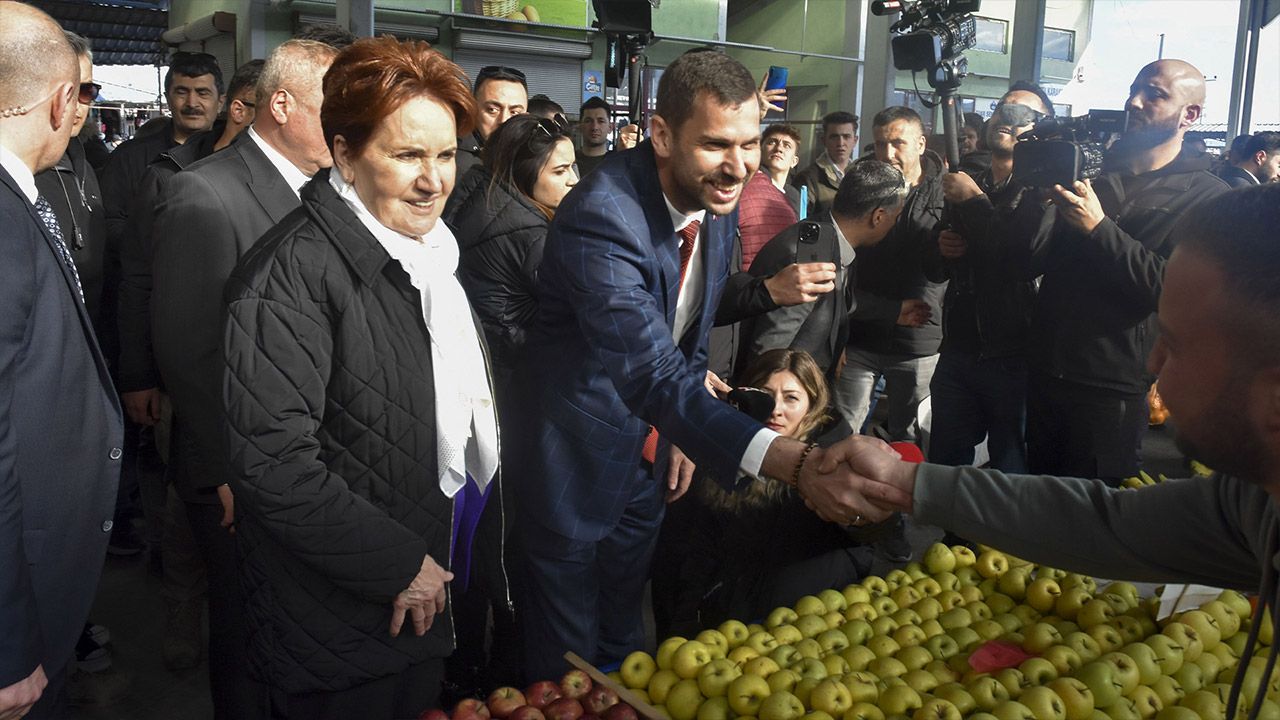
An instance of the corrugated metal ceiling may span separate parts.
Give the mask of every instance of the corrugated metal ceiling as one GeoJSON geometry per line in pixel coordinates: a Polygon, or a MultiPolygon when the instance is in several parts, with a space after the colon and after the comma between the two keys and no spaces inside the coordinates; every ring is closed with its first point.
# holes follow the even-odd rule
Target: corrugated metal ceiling
{"type": "Polygon", "coordinates": [[[169,0],[34,0],[32,4],[44,10],[61,23],[63,27],[91,39],[95,65],[154,65],[163,61],[166,56],[165,46],[160,39],[161,34],[168,29],[168,16],[169,0]]]}

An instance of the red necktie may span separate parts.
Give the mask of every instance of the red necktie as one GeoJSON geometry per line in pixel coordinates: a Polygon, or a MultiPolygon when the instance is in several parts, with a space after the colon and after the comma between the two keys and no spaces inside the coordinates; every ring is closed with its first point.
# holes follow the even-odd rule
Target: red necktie
{"type": "MultiPolygon", "coordinates": [[[[682,288],[688,267],[691,261],[700,227],[700,221],[695,220],[691,222],[678,232],[681,241],[679,249],[680,269],[678,288],[682,288]]],[[[642,458],[652,465],[655,461],[657,444],[659,435],[656,428],[651,426],[642,449],[642,458]]]]}

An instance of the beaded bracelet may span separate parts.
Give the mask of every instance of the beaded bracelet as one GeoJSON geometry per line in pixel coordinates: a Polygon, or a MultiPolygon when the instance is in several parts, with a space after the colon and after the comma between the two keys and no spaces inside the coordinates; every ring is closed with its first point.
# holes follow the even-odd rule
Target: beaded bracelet
{"type": "Polygon", "coordinates": [[[798,487],[800,474],[809,454],[818,446],[817,443],[809,443],[802,452],[801,456],[795,467],[791,478],[789,484],[794,487],[798,487]]]}

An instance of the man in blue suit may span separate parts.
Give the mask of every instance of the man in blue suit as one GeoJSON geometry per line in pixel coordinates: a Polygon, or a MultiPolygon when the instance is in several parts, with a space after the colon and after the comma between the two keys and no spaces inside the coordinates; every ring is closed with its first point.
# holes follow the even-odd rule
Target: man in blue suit
{"type": "Polygon", "coordinates": [[[607,159],[563,200],[550,229],[539,275],[540,314],[531,333],[521,383],[523,406],[513,432],[519,463],[507,469],[520,499],[518,524],[529,582],[522,612],[539,621],[525,624],[526,671],[532,677],[553,677],[563,670],[566,649],[602,665],[643,645],[642,594],[664,506],[684,493],[694,465],[732,485],[738,477],[767,475],[795,483],[822,517],[850,524],[882,517],[857,491],[856,480],[842,465],[837,473],[819,475],[819,465],[834,466],[848,448],[817,449],[777,435],[706,392],[707,337],[727,278],[739,195],[759,164],[759,113],[754,80],[740,63],[718,52],[693,51],[678,58],[661,76],[651,141],[607,159]]]}
{"type": "Polygon", "coordinates": [[[62,689],[67,668],[92,603],[111,530],[123,438],[121,410],[85,308],[80,278],[49,202],[38,194],[34,174],[52,167],[63,155],[71,134],[79,88],[79,63],[61,28],[43,12],[19,2],[0,2],[0,445],[0,717],[61,718],[68,714],[62,689]]]}

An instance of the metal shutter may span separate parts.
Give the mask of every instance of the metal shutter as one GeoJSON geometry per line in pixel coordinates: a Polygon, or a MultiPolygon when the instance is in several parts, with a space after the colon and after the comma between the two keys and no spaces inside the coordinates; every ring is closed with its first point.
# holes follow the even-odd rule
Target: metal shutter
{"type": "Polygon", "coordinates": [[[544,94],[564,107],[567,115],[575,117],[582,102],[582,60],[541,56],[509,52],[501,53],[459,49],[454,52],[453,59],[473,81],[480,68],[491,65],[502,65],[519,69],[526,74],[529,95],[544,94]]]}

